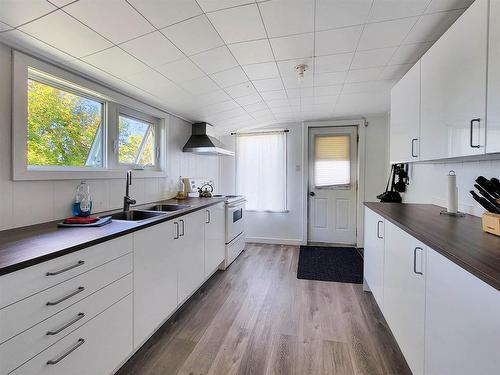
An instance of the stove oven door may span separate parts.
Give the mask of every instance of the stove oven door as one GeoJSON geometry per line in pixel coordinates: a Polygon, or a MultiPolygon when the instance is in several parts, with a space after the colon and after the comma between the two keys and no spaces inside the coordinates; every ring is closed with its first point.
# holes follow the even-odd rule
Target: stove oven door
{"type": "Polygon", "coordinates": [[[226,203],[226,244],[231,242],[233,240],[239,235],[244,232],[244,216],[245,202],[226,203]]]}

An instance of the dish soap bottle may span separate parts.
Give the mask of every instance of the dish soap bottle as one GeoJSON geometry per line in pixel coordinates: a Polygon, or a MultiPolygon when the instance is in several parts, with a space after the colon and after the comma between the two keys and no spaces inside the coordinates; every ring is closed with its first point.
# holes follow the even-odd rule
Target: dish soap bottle
{"type": "Polygon", "coordinates": [[[179,177],[179,182],[177,194],[175,198],[178,199],[185,199],[186,197],[185,189],[185,185],[183,181],[182,176],[179,177]]]}
{"type": "Polygon", "coordinates": [[[90,193],[90,187],[85,181],[81,181],[76,190],[75,201],[73,207],[73,216],[85,217],[90,216],[92,207],[92,203],[90,193]]]}

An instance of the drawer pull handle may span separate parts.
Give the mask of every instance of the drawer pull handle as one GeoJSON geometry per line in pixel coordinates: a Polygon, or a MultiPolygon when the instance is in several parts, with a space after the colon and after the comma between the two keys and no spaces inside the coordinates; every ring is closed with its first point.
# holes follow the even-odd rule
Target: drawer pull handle
{"type": "Polygon", "coordinates": [[[80,293],[85,290],[85,288],[81,286],[77,288],[78,289],[59,299],[55,301],[50,301],[45,304],[48,306],[53,306],[58,304],[80,293]]]}
{"type": "Polygon", "coordinates": [[[52,272],[48,272],[47,271],[46,276],[53,276],[58,275],[65,272],[85,264],[85,261],[81,260],[79,260],[76,264],[72,265],[58,271],[52,272]]]}
{"type": "Polygon", "coordinates": [[[48,335],[55,335],[59,333],[77,322],[84,317],[85,317],[85,314],[83,313],[78,313],[76,317],[59,328],[53,331],[49,331],[45,334],[48,335]]]}
{"type": "Polygon", "coordinates": [[[49,360],[45,363],[48,365],[54,365],[58,363],[74,351],[79,347],[85,343],[85,341],[83,338],[79,338],[77,342],[73,346],[66,350],[66,351],[56,358],[52,360],[49,360]]]}

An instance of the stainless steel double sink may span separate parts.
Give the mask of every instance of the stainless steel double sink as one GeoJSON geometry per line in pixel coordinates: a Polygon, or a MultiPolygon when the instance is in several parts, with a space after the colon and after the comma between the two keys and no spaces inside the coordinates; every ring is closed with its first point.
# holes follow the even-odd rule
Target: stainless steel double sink
{"type": "Polygon", "coordinates": [[[164,215],[166,215],[170,212],[174,212],[179,210],[186,209],[191,207],[190,205],[182,204],[160,204],[152,206],[143,209],[124,211],[113,214],[111,216],[113,220],[126,221],[141,221],[150,219],[158,217],[164,215]]]}

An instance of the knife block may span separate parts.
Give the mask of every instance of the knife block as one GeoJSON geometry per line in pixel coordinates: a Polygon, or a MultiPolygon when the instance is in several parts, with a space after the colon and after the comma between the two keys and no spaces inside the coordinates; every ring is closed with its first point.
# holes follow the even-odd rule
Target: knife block
{"type": "Polygon", "coordinates": [[[500,214],[496,214],[488,212],[485,212],[482,216],[482,223],[483,231],[494,234],[494,235],[499,236],[500,236],[500,214]]]}

